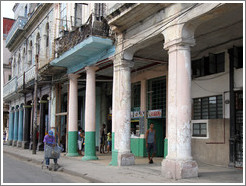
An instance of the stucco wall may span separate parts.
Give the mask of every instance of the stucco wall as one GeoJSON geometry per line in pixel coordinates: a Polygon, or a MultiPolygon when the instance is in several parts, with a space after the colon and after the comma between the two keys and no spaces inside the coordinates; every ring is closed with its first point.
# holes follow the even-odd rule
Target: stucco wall
{"type": "Polygon", "coordinates": [[[154,67],[153,68],[140,71],[139,71],[136,73],[132,73],[131,76],[131,82],[133,83],[138,82],[142,80],[145,80],[159,77],[164,76],[168,75],[167,74],[167,65],[158,65],[154,67]]]}
{"type": "Polygon", "coordinates": [[[217,165],[228,166],[229,162],[229,123],[230,125],[229,119],[215,119],[213,120],[208,120],[208,133],[209,137],[206,139],[192,138],[191,142],[192,148],[192,155],[195,160],[199,162],[203,162],[205,163],[217,165]],[[211,143],[214,142],[216,143],[219,142],[223,144],[205,144],[207,143],[211,143]],[[224,138],[224,130],[225,132],[225,141],[224,138]]]}

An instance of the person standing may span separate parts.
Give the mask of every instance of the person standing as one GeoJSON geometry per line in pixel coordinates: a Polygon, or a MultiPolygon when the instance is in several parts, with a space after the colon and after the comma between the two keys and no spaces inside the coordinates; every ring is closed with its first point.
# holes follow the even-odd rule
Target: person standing
{"type": "Polygon", "coordinates": [[[82,155],[82,151],[81,153],[82,148],[83,138],[82,132],[82,128],[80,127],[79,126],[78,137],[78,151],[79,155],[82,155]]]}
{"type": "Polygon", "coordinates": [[[102,128],[100,130],[100,153],[106,153],[104,152],[105,140],[105,132],[106,124],[103,124],[102,128]]]}
{"type": "Polygon", "coordinates": [[[150,128],[147,130],[145,135],[146,139],[146,147],[148,154],[149,163],[152,164],[153,162],[153,157],[155,156],[156,150],[156,132],[154,128],[154,124],[152,122],[150,125],[150,128]],[[151,154],[151,150],[152,152],[152,157],[151,154]]]}
{"type": "MultiPolygon", "coordinates": [[[[54,148],[56,144],[54,134],[53,136],[53,132],[54,131],[50,130],[47,135],[46,134],[43,141],[46,148],[47,144],[49,146],[53,146],[54,148]]],[[[45,158],[46,160],[46,165],[48,169],[49,163],[50,163],[49,158],[45,158]]],[[[58,159],[54,158],[54,164],[57,165],[57,160],[58,159]]]]}
{"type": "Polygon", "coordinates": [[[111,144],[112,146],[111,141],[112,141],[111,134],[112,133],[108,132],[107,137],[107,154],[111,149],[111,144]]]}

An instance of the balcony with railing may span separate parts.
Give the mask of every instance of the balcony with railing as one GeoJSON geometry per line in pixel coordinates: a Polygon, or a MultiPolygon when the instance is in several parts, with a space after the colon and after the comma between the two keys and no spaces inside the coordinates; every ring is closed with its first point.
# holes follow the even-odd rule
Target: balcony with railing
{"type": "Polygon", "coordinates": [[[18,77],[17,82],[17,89],[21,88],[23,86],[24,78],[23,80],[24,74],[22,74],[22,75],[18,77]]]}
{"type": "Polygon", "coordinates": [[[27,83],[35,78],[35,65],[32,65],[34,66],[30,66],[32,67],[28,69],[25,73],[25,84],[27,84],[27,83]]]}
{"type": "Polygon", "coordinates": [[[84,25],[77,27],[71,32],[63,31],[63,35],[55,40],[56,44],[56,50],[55,48],[56,57],[50,64],[57,67],[63,67],[67,69],[67,73],[72,73],[86,66],[94,64],[97,62],[107,58],[113,55],[114,51],[113,38],[109,30],[109,27],[107,23],[106,19],[101,18],[100,21],[94,18],[92,13],[88,20],[84,25]]]}
{"type": "Polygon", "coordinates": [[[89,18],[85,24],[79,27],[76,27],[73,31],[67,32],[69,31],[61,31],[63,32],[63,36],[60,37],[55,40],[56,44],[56,57],[58,57],[62,55],[65,52],[69,50],[90,36],[97,36],[107,38],[105,37],[110,37],[109,28],[109,27],[106,21],[98,21],[93,19],[93,14],[91,14],[89,18]]]}
{"type": "Polygon", "coordinates": [[[24,83],[25,85],[30,84],[29,82],[33,80],[35,77],[35,65],[33,65],[24,73],[18,77],[16,76],[9,81],[9,82],[4,85],[3,90],[3,99],[5,100],[9,98],[19,91],[21,91],[23,88],[24,83]]]}
{"type": "Polygon", "coordinates": [[[12,78],[9,82],[4,85],[3,90],[3,99],[4,99],[12,94],[17,91],[17,77],[13,77],[15,78],[12,78]]]}
{"type": "Polygon", "coordinates": [[[26,17],[19,16],[11,28],[7,36],[6,41],[6,46],[7,48],[11,46],[20,33],[23,32],[23,29],[28,20],[28,18],[26,17]]]}

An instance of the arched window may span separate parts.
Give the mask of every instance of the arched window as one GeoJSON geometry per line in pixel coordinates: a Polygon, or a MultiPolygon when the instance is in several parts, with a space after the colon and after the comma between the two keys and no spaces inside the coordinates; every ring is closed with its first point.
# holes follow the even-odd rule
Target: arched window
{"type": "Polygon", "coordinates": [[[25,7],[24,17],[27,17],[27,4],[25,7]]]}
{"type": "Polygon", "coordinates": [[[19,52],[18,59],[18,65],[17,63],[18,67],[18,75],[20,75],[22,69],[21,68],[21,56],[19,52]]]}
{"type": "Polygon", "coordinates": [[[49,23],[47,23],[46,26],[46,47],[49,47],[49,23]]]}
{"type": "Polygon", "coordinates": [[[25,69],[26,60],[25,62],[26,59],[25,49],[24,47],[22,54],[22,66],[23,72],[25,69]]]}
{"type": "Polygon", "coordinates": [[[28,55],[29,55],[28,63],[29,65],[32,64],[32,49],[33,45],[31,40],[29,43],[28,55]]]}
{"type": "Polygon", "coordinates": [[[12,76],[13,78],[16,74],[16,67],[15,69],[16,66],[15,57],[13,57],[12,62],[12,76]]]}
{"type": "Polygon", "coordinates": [[[40,38],[41,40],[39,32],[36,37],[36,54],[39,55],[40,53],[40,38]]]}
{"type": "Polygon", "coordinates": [[[68,27],[67,22],[67,4],[65,3],[61,3],[59,4],[60,6],[60,26],[61,30],[67,30],[67,25],[68,27]]]}
{"type": "Polygon", "coordinates": [[[47,21],[45,29],[45,46],[46,50],[45,51],[46,59],[49,59],[49,47],[50,49],[49,45],[50,39],[49,35],[50,37],[49,28],[49,24],[47,21]]]}

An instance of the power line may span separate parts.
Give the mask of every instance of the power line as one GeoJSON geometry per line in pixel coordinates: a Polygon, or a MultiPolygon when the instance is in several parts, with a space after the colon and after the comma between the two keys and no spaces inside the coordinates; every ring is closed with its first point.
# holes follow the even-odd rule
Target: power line
{"type": "MultiPolygon", "coordinates": [[[[176,19],[187,14],[190,11],[198,6],[201,6],[202,4],[197,3],[195,4],[194,5],[183,12],[182,12],[176,16],[171,19],[158,29],[154,31],[142,39],[140,40],[136,43],[132,45],[130,44],[124,48],[129,48],[134,46],[142,42],[149,37],[155,33],[161,30],[162,31],[163,31],[172,26],[184,24],[185,22],[180,23],[171,25],[167,27],[164,30],[163,27],[164,27],[168,24],[175,20],[176,19]]],[[[119,44],[123,44],[128,40],[132,39],[132,38],[136,36],[133,36],[129,38],[126,40],[121,41],[123,42],[117,43],[119,44]]],[[[211,11],[219,7],[223,3],[220,3],[214,7],[209,11],[211,11]]],[[[114,56],[122,54],[125,51],[121,51],[119,52],[115,54],[114,55],[114,56]]],[[[188,39],[192,38],[190,37],[188,38],[186,39],[188,39]]]]}
{"type": "MultiPolygon", "coordinates": [[[[155,30],[151,33],[145,37],[143,39],[132,45],[128,44],[130,45],[126,46],[126,48],[132,47],[140,43],[145,40],[145,39],[149,37],[155,33],[161,30],[163,31],[166,29],[166,28],[163,30],[162,30],[163,28],[164,27],[168,24],[172,22],[174,20],[183,15],[188,13],[189,11],[193,9],[197,6],[202,5],[197,3],[191,7],[183,12],[180,13],[176,16],[171,19],[160,27],[159,29],[155,30]]],[[[136,36],[133,36],[129,38],[128,39],[123,41],[117,44],[124,44],[125,41],[126,43],[126,41],[131,39],[136,36]]],[[[119,52],[114,55],[118,55],[122,53],[123,51],[119,52]]],[[[180,23],[178,24],[182,24],[184,23],[180,23]]]]}

